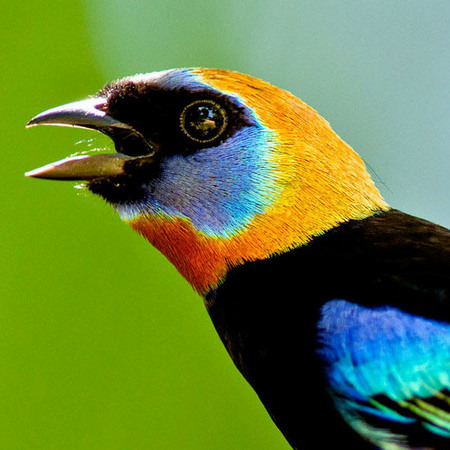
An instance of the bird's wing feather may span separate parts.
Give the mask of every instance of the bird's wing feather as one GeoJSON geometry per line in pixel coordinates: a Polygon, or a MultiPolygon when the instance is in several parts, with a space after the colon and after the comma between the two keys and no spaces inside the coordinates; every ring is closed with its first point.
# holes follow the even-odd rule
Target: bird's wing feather
{"type": "Polygon", "coordinates": [[[325,365],[325,374],[336,406],[352,427],[382,448],[450,448],[450,324],[413,315],[392,307],[367,308],[344,300],[331,300],[321,308],[321,316],[318,324],[319,354],[325,365]]]}

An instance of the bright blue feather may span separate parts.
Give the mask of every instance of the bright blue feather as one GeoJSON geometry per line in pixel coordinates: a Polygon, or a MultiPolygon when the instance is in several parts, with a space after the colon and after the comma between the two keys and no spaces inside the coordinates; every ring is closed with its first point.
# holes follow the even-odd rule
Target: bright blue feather
{"type": "Polygon", "coordinates": [[[326,365],[326,375],[336,406],[349,424],[382,448],[403,440],[402,432],[395,436],[395,427],[422,426],[424,431],[450,438],[450,404],[447,395],[450,388],[450,324],[412,315],[391,307],[368,308],[343,300],[332,300],[322,307],[318,330],[320,346],[318,353],[326,365]]]}

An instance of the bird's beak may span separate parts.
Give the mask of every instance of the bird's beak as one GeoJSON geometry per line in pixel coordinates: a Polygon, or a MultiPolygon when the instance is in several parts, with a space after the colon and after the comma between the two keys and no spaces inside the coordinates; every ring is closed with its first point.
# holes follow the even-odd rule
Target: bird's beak
{"type": "Polygon", "coordinates": [[[106,105],[106,99],[102,97],[96,97],[67,104],[47,110],[39,114],[29,121],[26,127],[28,128],[39,125],[51,125],[71,127],[95,129],[104,132],[109,128],[120,128],[131,129],[130,126],[116,120],[110,116],[103,110],[106,105]]]}
{"type": "Polygon", "coordinates": [[[101,132],[111,137],[122,135],[141,140],[143,145],[148,144],[148,152],[142,156],[131,156],[120,153],[84,155],[71,157],[55,162],[25,173],[29,177],[64,180],[90,180],[100,178],[113,177],[127,173],[127,167],[145,164],[152,162],[151,152],[151,145],[147,143],[141,134],[129,125],[115,119],[105,112],[106,99],[102,97],[95,97],[84,100],[67,104],[42,112],[28,122],[27,128],[40,125],[50,125],[71,127],[93,129],[101,132]]]}

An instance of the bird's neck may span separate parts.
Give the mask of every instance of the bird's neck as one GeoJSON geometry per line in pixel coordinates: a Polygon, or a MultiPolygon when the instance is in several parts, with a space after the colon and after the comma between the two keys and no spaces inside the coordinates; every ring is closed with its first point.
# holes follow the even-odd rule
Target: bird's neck
{"type": "Polygon", "coordinates": [[[220,238],[207,236],[196,229],[188,219],[180,218],[169,219],[150,214],[138,216],[129,222],[133,229],[143,236],[169,259],[197,292],[203,295],[221,283],[229,270],[248,261],[260,260],[305,245],[315,237],[349,220],[359,220],[373,215],[388,208],[377,192],[372,191],[372,198],[356,195],[350,191],[336,191],[334,197],[335,202],[329,203],[329,192],[323,192],[323,202],[307,203],[296,194],[288,201],[276,204],[264,214],[256,217],[244,232],[230,238],[220,238]]]}

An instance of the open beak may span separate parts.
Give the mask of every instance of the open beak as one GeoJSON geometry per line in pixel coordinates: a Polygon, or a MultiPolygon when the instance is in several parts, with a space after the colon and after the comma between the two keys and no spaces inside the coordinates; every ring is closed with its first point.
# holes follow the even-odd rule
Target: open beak
{"type": "Polygon", "coordinates": [[[50,125],[71,127],[93,129],[103,133],[114,139],[120,136],[137,141],[145,149],[138,157],[121,153],[84,155],[71,157],[55,162],[25,173],[29,177],[64,180],[88,180],[112,177],[127,174],[127,167],[139,165],[152,162],[153,148],[138,131],[129,125],[119,121],[110,116],[104,111],[106,104],[106,99],[102,97],[96,97],[63,105],[43,112],[34,117],[26,126],[28,128],[40,125],[50,125]]]}

